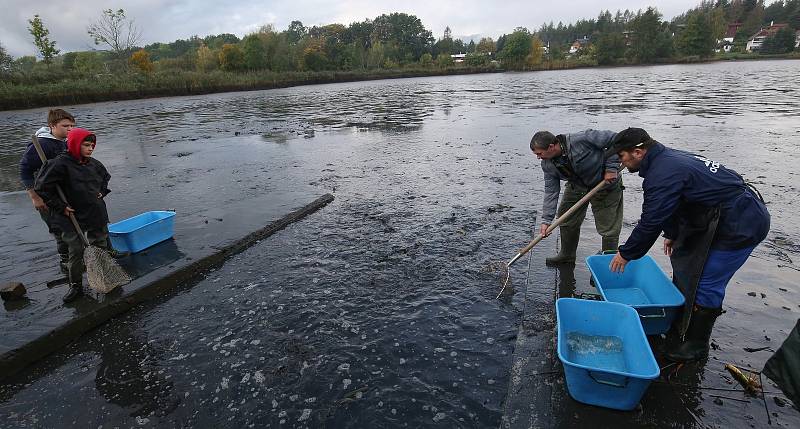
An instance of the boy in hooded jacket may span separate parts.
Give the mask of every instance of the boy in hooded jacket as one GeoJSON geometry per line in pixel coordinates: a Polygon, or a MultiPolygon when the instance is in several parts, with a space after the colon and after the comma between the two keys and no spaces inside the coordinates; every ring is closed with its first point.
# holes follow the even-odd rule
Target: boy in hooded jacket
{"type": "Polygon", "coordinates": [[[61,229],[61,238],[69,247],[68,268],[69,290],[63,298],[64,302],[71,302],[83,294],[82,279],[85,268],[83,259],[84,243],[69,219],[69,215],[73,214],[81,228],[86,234],[90,245],[108,249],[108,215],[104,198],[110,191],[107,186],[111,176],[102,163],[91,157],[96,145],[96,135],[89,131],[81,128],[73,128],[67,136],[67,151],[45,164],[36,181],[34,189],[51,209],[53,223],[61,229]],[[64,203],[60,198],[56,189],[57,184],[63,191],[68,203],[64,203]]]}
{"type": "MultiPolygon", "coordinates": [[[[33,205],[48,228],[48,230],[55,238],[58,253],[60,257],[60,269],[63,274],[67,275],[68,253],[68,247],[61,239],[61,232],[51,220],[52,214],[50,209],[34,189],[35,179],[43,164],[33,145],[29,142],[19,164],[20,179],[31,199],[33,205]]],[[[53,159],[66,150],[66,141],[68,133],[75,125],[75,119],[70,113],[62,109],[51,109],[48,113],[47,127],[40,128],[35,134],[44,152],[46,159],[53,159]]]]}

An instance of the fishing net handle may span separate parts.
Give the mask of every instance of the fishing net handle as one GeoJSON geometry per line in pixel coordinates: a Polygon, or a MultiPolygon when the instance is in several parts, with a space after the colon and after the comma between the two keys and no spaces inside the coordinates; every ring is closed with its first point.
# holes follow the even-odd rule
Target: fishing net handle
{"type": "Polygon", "coordinates": [[[546,230],[545,234],[540,234],[525,247],[519,251],[518,256],[522,256],[531,250],[532,248],[564,222],[583,206],[600,191],[608,185],[608,181],[602,180],[584,196],[567,210],[567,211],[553,221],[546,230]]]}
{"type": "MultiPolygon", "coordinates": [[[[73,213],[69,213],[68,216],[75,229],[78,233],[82,240],[85,246],[89,246],[90,244],[87,238],[84,234],[77,221],[73,213]]],[[[41,161],[43,165],[47,162],[46,156],[40,144],[36,135],[34,134],[32,137],[32,142],[41,161]]],[[[69,206],[69,204],[64,193],[59,184],[55,185],[59,197],[65,205],[69,206]]]]}

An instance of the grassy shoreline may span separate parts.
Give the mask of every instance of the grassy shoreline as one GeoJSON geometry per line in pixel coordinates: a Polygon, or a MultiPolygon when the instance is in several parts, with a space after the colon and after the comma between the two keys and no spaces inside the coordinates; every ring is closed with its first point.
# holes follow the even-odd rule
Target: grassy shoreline
{"type": "MultiPolygon", "coordinates": [[[[72,105],[98,102],[128,100],[170,96],[198,95],[227,92],[275,89],[306,85],[431,76],[440,76],[505,72],[502,68],[488,66],[482,67],[419,68],[360,71],[335,71],[274,73],[270,71],[239,73],[217,71],[208,73],[194,72],[160,72],[149,75],[130,73],[67,80],[59,82],[30,85],[17,85],[0,81],[0,111],[18,110],[42,107],[72,105]]],[[[730,54],[709,58],[695,58],[689,57],[658,61],[656,65],[787,59],[800,59],[799,53],[784,55],[730,54]]],[[[527,71],[562,70],[580,68],[641,66],[646,64],[599,65],[593,60],[562,60],[544,63],[527,71]]]]}
{"type": "Polygon", "coordinates": [[[189,72],[168,72],[156,73],[149,76],[133,73],[85,78],[60,82],[31,85],[14,85],[0,82],[0,111],[29,109],[39,107],[72,105],[108,101],[128,100],[170,96],[198,95],[227,92],[275,89],[307,85],[402,78],[503,72],[495,67],[473,68],[459,67],[442,69],[421,68],[417,69],[373,70],[365,72],[331,71],[274,73],[269,71],[263,72],[233,73],[217,71],[209,73],[189,72]]]}

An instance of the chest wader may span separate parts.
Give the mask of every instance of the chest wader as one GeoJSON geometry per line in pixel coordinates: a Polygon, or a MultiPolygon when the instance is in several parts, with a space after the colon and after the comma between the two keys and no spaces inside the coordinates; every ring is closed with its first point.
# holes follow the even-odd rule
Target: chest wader
{"type": "MultiPolygon", "coordinates": [[[[576,216],[562,224],[559,230],[561,242],[559,253],[555,256],[546,258],[546,265],[550,266],[554,266],[562,264],[574,264],[576,257],[576,252],[580,237],[580,227],[585,215],[585,209],[581,209],[576,216]]],[[[560,138],[559,141],[562,153],[561,157],[553,160],[553,164],[562,176],[567,178],[567,183],[562,200],[557,213],[560,218],[571,206],[583,196],[572,183],[574,180],[583,190],[583,195],[588,188],[576,174],[569,160],[569,145],[566,140],[560,138]]]]}
{"type": "Polygon", "coordinates": [[[674,322],[670,332],[669,347],[667,356],[670,360],[682,362],[703,359],[708,356],[710,336],[716,319],[721,313],[721,308],[708,308],[695,305],[695,299],[699,283],[719,221],[720,213],[719,207],[712,207],[682,203],[673,216],[677,219],[678,235],[673,244],[673,250],[670,258],[673,271],[673,282],[685,297],[685,303],[681,317],[674,322]]]}

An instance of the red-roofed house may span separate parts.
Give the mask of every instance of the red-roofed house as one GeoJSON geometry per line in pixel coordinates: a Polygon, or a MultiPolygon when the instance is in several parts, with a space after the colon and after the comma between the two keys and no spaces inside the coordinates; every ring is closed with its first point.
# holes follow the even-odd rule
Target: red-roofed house
{"type": "Polygon", "coordinates": [[[765,39],[773,35],[779,31],[779,30],[788,26],[788,24],[776,24],[772,23],[769,27],[761,29],[748,40],[746,47],[746,51],[756,51],[760,50],[762,46],[765,39]]]}

